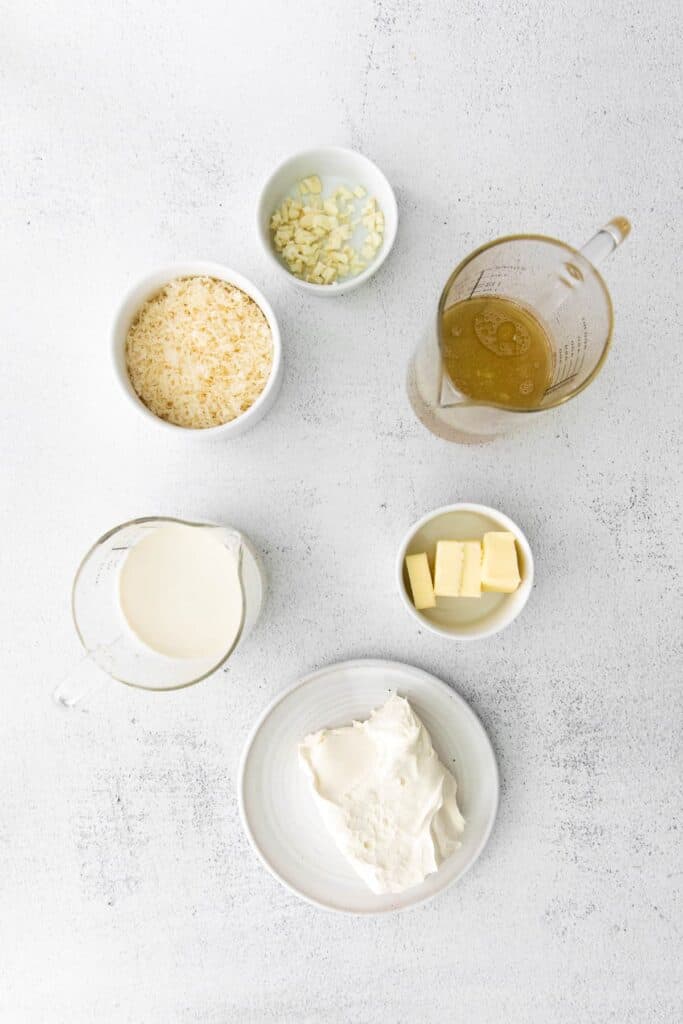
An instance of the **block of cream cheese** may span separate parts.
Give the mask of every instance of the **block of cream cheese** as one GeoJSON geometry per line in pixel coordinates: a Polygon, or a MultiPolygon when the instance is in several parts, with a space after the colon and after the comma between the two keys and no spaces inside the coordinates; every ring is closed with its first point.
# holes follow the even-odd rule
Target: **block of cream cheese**
{"type": "Polygon", "coordinates": [[[483,590],[505,593],[512,593],[517,589],[520,583],[520,576],[514,535],[509,532],[490,532],[485,534],[483,540],[482,583],[483,590]]]}
{"type": "Polygon", "coordinates": [[[419,553],[406,556],[405,562],[410,584],[414,605],[417,610],[435,607],[436,604],[431,574],[426,553],[419,553]]]}
{"type": "Polygon", "coordinates": [[[310,780],[312,795],[324,823],[340,852],[374,893],[401,892],[423,882],[459,845],[465,823],[456,801],[457,782],[438,758],[426,729],[405,699],[393,694],[384,706],[373,711],[368,720],[339,728],[321,730],[306,737],[299,747],[300,764],[310,780]]]}
{"type": "Polygon", "coordinates": [[[469,541],[465,542],[444,540],[437,542],[436,552],[434,593],[441,597],[481,597],[481,546],[479,541],[469,541]]]}

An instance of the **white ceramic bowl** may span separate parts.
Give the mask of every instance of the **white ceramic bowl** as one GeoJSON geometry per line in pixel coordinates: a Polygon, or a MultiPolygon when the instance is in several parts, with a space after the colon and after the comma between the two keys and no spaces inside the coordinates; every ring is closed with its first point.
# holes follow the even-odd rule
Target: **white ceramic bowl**
{"type": "Polygon", "coordinates": [[[534,565],[532,553],[526,537],[518,526],[504,514],[487,506],[469,503],[458,503],[437,509],[427,514],[410,528],[399,549],[396,566],[396,576],[399,593],[403,603],[410,615],[431,632],[452,640],[469,641],[491,636],[508,626],[521,612],[530,596],[534,577],[534,565]],[[405,566],[405,555],[433,549],[438,539],[473,540],[481,538],[485,532],[498,530],[513,532],[516,541],[521,579],[519,588],[512,594],[483,593],[481,598],[439,598],[437,608],[418,611],[412,601],[405,566]]]}
{"type": "Polygon", "coordinates": [[[133,405],[148,421],[169,432],[194,438],[204,439],[217,437],[234,438],[253,427],[273,406],[281,385],[283,372],[281,338],[278,324],[270,304],[259,290],[247,279],[240,274],[218,263],[198,261],[165,265],[147,275],[126,294],[115,316],[112,331],[112,352],[115,373],[124,393],[133,405]],[[234,420],[212,427],[197,429],[172,424],[155,415],[138,397],[128,376],[125,357],[125,341],[131,322],[142,305],[168,283],[177,277],[206,276],[222,280],[240,289],[253,299],[265,315],[271,330],[273,350],[273,360],[270,375],[262,392],[248,410],[234,420]]]}
{"type": "Polygon", "coordinates": [[[374,163],[360,153],[341,147],[321,147],[300,152],[281,163],[267,181],[261,193],[258,208],[257,227],[265,252],[275,267],[299,288],[319,296],[332,297],[357,288],[371,277],[385,261],[394,244],[398,223],[398,211],[395,195],[389,181],[374,163]],[[321,178],[324,196],[343,184],[353,188],[359,184],[365,188],[369,197],[375,197],[384,215],[385,227],[382,244],[373,260],[360,274],[329,285],[320,285],[302,281],[291,273],[274,249],[269,225],[271,216],[302,179],[315,174],[321,178]]]}

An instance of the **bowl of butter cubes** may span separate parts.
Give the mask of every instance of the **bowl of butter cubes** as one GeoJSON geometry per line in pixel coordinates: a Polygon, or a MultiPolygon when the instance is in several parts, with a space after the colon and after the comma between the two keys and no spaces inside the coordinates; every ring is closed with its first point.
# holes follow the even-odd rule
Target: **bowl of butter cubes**
{"type": "Polygon", "coordinates": [[[425,628],[441,636],[462,641],[481,639],[502,630],[518,616],[526,604],[533,586],[534,570],[533,556],[525,535],[515,523],[502,513],[485,505],[461,503],[442,507],[429,513],[410,528],[399,550],[396,568],[399,593],[407,610],[425,628]]]}
{"type": "Polygon", "coordinates": [[[299,288],[321,296],[334,296],[358,287],[370,278],[386,259],[394,243],[398,222],[397,202],[389,181],[376,165],[360,153],[340,147],[321,147],[296,154],[280,164],[267,181],[261,193],[258,209],[258,230],[264,249],[271,262],[299,288]]]}

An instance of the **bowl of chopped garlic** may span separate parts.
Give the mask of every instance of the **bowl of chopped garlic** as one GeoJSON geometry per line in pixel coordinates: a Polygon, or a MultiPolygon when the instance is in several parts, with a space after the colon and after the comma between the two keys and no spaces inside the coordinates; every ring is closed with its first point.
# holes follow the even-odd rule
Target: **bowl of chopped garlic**
{"type": "Polygon", "coordinates": [[[216,437],[232,438],[245,432],[267,413],[276,400],[283,374],[280,332],[273,310],[263,294],[244,276],[217,263],[199,261],[166,265],[147,275],[127,293],[117,311],[112,330],[112,351],[115,373],[128,400],[147,420],[171,432],[199,438],[216,437]]]}
{"type": "Polygon", "coordinates": [[[395,196],[389,181],[374,163],[360,153],[340,147],[322,147],[301,152],[284,161],[269,178],[262,191],[258,208],[258,231],[266,253],[276,267],[301,289],[323,296],[332,296],[357,288],[371,277],[385,261],[394,244],[398,222],[398,210],[395,196]]]}

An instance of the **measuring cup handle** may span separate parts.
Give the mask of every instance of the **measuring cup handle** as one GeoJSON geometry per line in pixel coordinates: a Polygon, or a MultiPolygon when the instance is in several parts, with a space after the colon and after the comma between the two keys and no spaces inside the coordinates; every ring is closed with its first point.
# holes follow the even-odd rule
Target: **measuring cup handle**
{"type": "Polygon", "coordinates": [[[100,687],[109,676],[96,663],[90,655],[86,655],[62,681],[53,692],[53,698],[58,707],[65,709],[72,709],[76,704],[80,703],[87,694],[100,687]]]}
{"type": "Polygon", "coordinates": [[[631,225],[627,218],[619,216],[614,218],[592,237],[580,250],[581,255],[595,267],[608,256],[624,241],[631,231],[631,225]]]}

